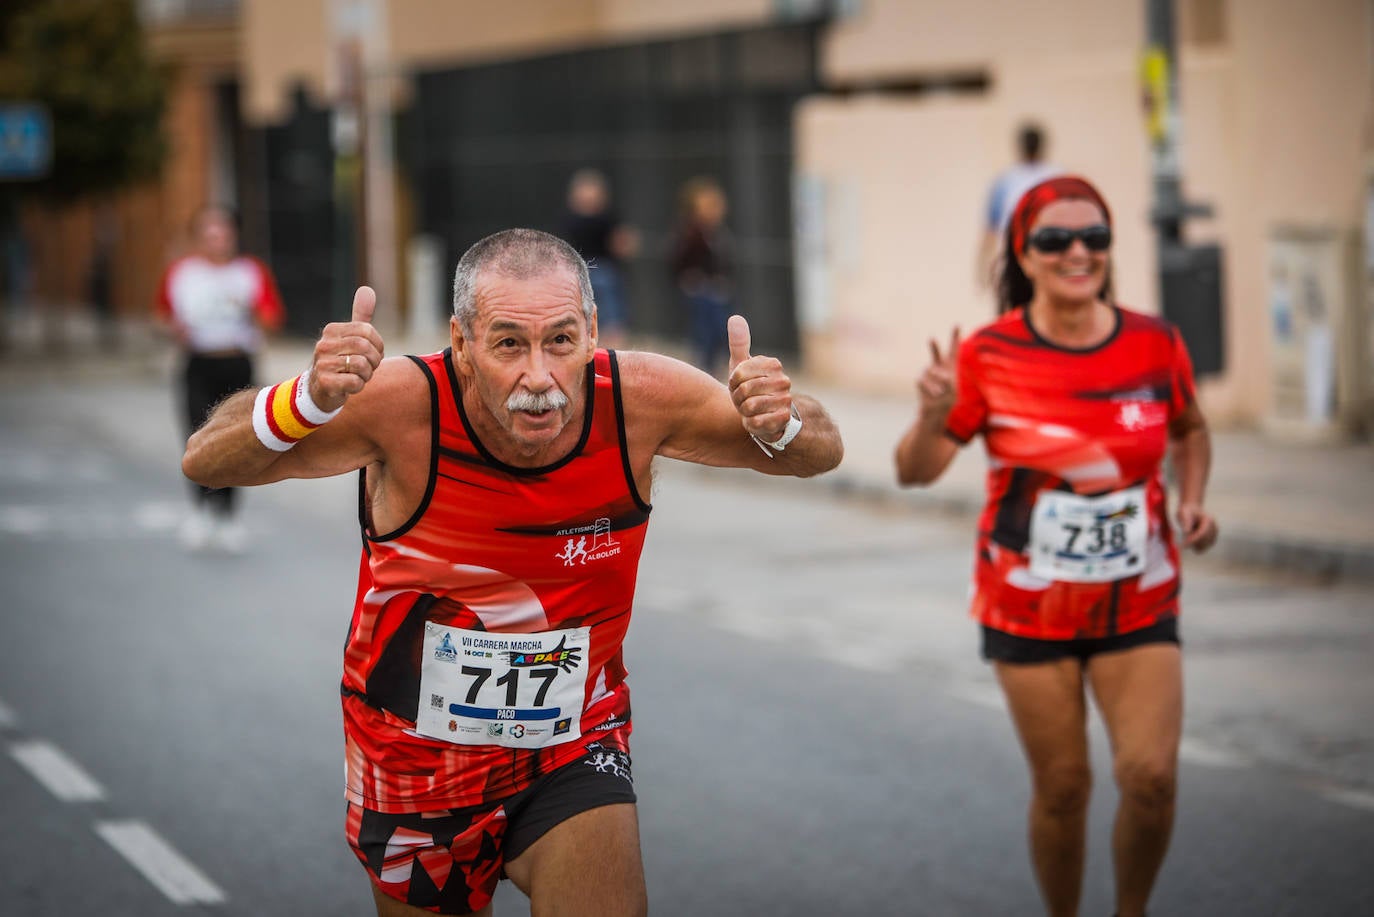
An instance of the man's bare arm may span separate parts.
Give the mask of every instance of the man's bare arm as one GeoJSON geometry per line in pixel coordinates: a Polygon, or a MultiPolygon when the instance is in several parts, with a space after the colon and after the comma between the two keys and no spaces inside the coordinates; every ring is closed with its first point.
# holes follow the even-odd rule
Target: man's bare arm
{"type": "Polygon", "coordinates": [[[679,360],[650,353],[621,354],[622,380],[631,442],[644,452],[705,465],[748,468],[773,475],[812,476],[834,468],[843,457],[843,444],[837,427],[819,402],[807,396],[792,394],[790,381],[775,358],[748,356],[747,326],[739,319],[732,320],[731,388],[679,360]],[[750,434],[766,442],[776,442],[785,432],[794,406],[802,422],[799,434],[781,450],[771,450],[755,441],[750,434]]]}
{"type": "MultiPolygon", "coordinates": [[[[343,412],[285,452],[271,450],[260,441],[254,427],[253,414],[257,390],[247,390],[230,397],[217,408],[206,423],[190,437],[182,464],[184,475],[208,487],[243,486],[268,483],[291,477],[320,477],[352,470],[379,459],[380,451],[366,421],[366,402],[378,400],[379,391],[343,412]]],[[[308,377],[310,396],[321,411],[331,412],[365,389],[381,363],[384,342],[370,323],[375,306],[375,294],[365,286],[355,294],[352,321],[327,325],[315,348],[308,377]]]]}

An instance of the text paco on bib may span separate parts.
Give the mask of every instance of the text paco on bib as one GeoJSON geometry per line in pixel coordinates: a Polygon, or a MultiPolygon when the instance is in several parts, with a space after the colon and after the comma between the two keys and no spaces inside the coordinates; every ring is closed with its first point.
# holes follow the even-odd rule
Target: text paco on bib
{"type": "Polygon", "coordinates": [[[1029,554],[1029,572],[1044,579],[1074,582],[1109,582],[1138,574],[1144,570],[1148,527],[1145,486],[1139,485],[1099,496],[1087,497],[1064,491],[1042,491],[1037,498],[1032,515],[1029,554]]]}
{"type": "Polygon", "coordinates": [[[495,633],[425,623],[416,729],[420,735],[464,745],[495,745],[527,749],[559,744],[578,738],[585,694],[590,643],[590,627],[534,633],[495,633]]]}

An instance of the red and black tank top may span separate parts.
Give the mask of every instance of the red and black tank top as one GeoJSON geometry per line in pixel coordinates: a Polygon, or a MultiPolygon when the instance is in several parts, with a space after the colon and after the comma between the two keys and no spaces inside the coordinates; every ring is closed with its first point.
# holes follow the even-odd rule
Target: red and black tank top
{"type": "MultiPolygon", "coordinates": [[[[428,490],[412,517],[394,532],[374,533],[367,524],[365,480],[360,498],[365,540],[355,609],[346,646],[343,682],[348,797],[355,803],[385,812],[410,812],[484,804],[518,792],[539,776],[577,758],[592,741],[626,749],[630,728],[630,704],[621,649],[631,615],[639,559],[651,508],[636,490],[628,457],[616,354],[599,349],[586,369],[587,400],[580,439],[567,456],[542,468],[518,468],[501,463],[483,446],[466,415],[450,351],[412,358],[428,379],[432,424],[428,490]],[[516,653],[546,633],[573,634],[586,645],[556,661],[582,685],[580,710],[565,708],[555,721],[492,722],[477,736],[482,697],[515,698],[515,678],[555,671],[519,668],[555,654],[516,653]],[[499,648],[489,666],[465,666],[467,696],[442,697],[428,681],[421,697],[422,667],[434,659],[451,662],[462,644],[499,648]],[[528,730],[547,734],[542,747],[509,747],[528,730]],[[553,736],[554,729],[567,731],[569,719],[581,725],[575,738],[553,736]],[[436,715],[453,730],[423,733],[436,715]]],[[[492,716],[517,715],[502,708],[492,716]]]]}

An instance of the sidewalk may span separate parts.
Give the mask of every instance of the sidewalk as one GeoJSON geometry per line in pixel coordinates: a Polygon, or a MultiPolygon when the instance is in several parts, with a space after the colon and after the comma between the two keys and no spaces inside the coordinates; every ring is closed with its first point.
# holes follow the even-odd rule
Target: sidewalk
{"type": "MultiPolygon", "coordinates": [[[[1329,579],[1347,579],[1374,583],[1374,442],[1331,446],[1309,446],[1278,443],[1254,431],[1213,430],[1214,458],[1207,505],[1219,521],[1222,536],[1209,556],[1225,563],[1290,570],[1329,579]]],[[[972,521],[983,505],[985,461],[980,441],[963,450],[943,476],[932,488],[897,488],[891,459],[897,440],[915,413],[915,398],[862,395],[839,388],[813,385],[803,377],[793,377],[796,390],[818,397],[839,424],[847,452],[839,468],[818,480],[834,494],[887,507],[956,515],[972,521]]],[[[96,377],[131,373],[165,379],[170,372],[173,356],[143,325],[125,325],[119,330],[123,346],[118,354],[106,353],[89,322],[78,313],[67,316],[67,348],[61,356],[45,357],[33,331],[17,333],[2,361],[6,369],[4,384],[14,384],[14,370],[37,370],[45,378],[69,375],[96,377]]],[[[259,362],[260,379],[288,378],[307,366],[313,343],[289,338],[272,344],[259,362]]],[[[444,345],[443,338],[412,341],[392,335],[387,353],[427,352],[444,345]]]]}

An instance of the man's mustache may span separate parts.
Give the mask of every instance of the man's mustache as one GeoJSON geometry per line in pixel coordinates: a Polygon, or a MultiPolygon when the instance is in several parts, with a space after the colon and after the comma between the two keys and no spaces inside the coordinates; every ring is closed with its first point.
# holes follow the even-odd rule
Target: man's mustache
{"type": "Polygon", "coordinates": [[[507,410],[514,412],[521,412],[538,413],[561,410],[568,405],[569,398],[559,390],[555,389],[547,392],[537,393],[525,391],[518,392],[511,395],[506,402],[507,410]]]}

